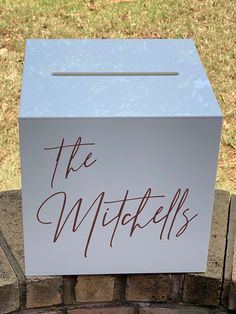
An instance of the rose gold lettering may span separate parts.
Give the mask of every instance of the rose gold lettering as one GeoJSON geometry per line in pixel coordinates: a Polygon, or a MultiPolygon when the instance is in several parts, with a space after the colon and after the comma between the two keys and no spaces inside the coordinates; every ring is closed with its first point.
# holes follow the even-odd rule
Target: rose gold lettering
{"type": "Polygon", "coordinates": [[[72,165],[72,163],[75,157],[76,157],[81,146],[95,145],[95,143],[82,143],[82,141],[81,137],[79,137],[74,145],[64,145],[64,137],[60,145],[61,146],[49,147],[44,148],[44,150],[58,150],[58,155],[57,153],[56,161],[51,179],[51,183],[50,185],[52,189],[54,186],[54,182],[62,152],[65,148],[73,148],[67,165],[65,175],[65,179],[67,179],[71,171],[76,172],[77,172],[83,167],[87,168],[93,165],[97,160],[98,159],[91,160],[92,155],[93,156],[92,152],[89,152],[82,163],[80,163],[78,167],[74,168],[72,165]]]}
{"type": "Polygon", "coordinates": [[[167,214],[163,217],[164,221],[164,222],[160,235],[160,239],[162,239],[165,228],[170,214],[172,211],[174,207],[177,202],[178,199],[181,192],[181,189],[178,189],[172,201],[168,211],[167,214]]]}
{"type": "Polygon", "coordinates": [[[64,142],[64,138],[63,138],[60,146],[58,154],[56,160],[56,162],[52,177],[51,182],[51,188],[53,188],[53,184],[54,180],[58,165],[62,150],[64,142]]]}
{"type": "Polygon", "coordinates": [[[67,179],[71,171],[76,172],[84,166],[85,167],[89,167],[95,163],[96,161],[96,159],[94,160],[89,164],[87,164],[87,161],[92,157],[92,153],[90,152],[85,159],[83,163],[78,166],[77,168],[73,168],[71,165],[73,160],[77,154],[81,145],[81,137],[79,137],[76,142],[74,146],[68,163],[65,178],[67,179]]]}
{"type": "Polygon", "coordinates": [[[110,241],[110,246],[111,248],[113,244],[113,240],[119,223],[124,207],[127,200],[128,195],[129,191],[127,190],[124,198],[121,205],[117,215],[112,219],[109,221],[105,223],[105,219],[103,219],[103,221],[102,226],[106,226],[110,224],[112,222],[116,220],[116,222],[110,241]]]}
{"type": "Polygon", "coordinates": [[[186,189],[179,203],[174,216],[170,226],[167,238],[170,239],[171,232],[176,218],[180,210],[185,202],[189,192],[189,189],[186,189]]]}
{"type": "Polygon", "coordinates": [[[199,215],[197,214],[196,214],[192,217],[190,219],[184,214],[188,211],[190,210],[188,209],[186,209],[183,213],[184,218],[185,216],[186,221],[185,223],[179,230],[176,234],[176,237],[178,237],[183,234],[186,230],[188,226],[189,222],[190,222],[199,215]]]}

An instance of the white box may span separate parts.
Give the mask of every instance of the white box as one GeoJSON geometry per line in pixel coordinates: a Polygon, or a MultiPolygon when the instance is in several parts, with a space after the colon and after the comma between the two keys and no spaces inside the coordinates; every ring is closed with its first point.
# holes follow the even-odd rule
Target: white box
{"type": "Polygon", "coordinates": [[[207,258],[222,115],[192,40],[27,40],[19,121],[22,179],[25,261],[25,275],[90,274],[129,273],[196,272],[205,271],[207,258]]]}

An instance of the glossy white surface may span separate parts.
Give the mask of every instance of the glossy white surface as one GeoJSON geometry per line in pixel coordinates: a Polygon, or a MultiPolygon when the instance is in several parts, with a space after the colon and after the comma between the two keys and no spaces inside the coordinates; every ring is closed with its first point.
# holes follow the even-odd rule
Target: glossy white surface
{"type": "Polygon", "coordinates": [[[24,237],[25,275],[41,275],[184,272],[204,272],[206,267],[213,201],[222,116],[192,40],[146,40],[31,40],[27,42],[20,111],[20,136],[24,237]]]}
{"type": "Polygon", "coordinates": [[[26,275],[100,274],[119,273],[204,272],[206,268],[218,149],[221,123],[221,119],[205,118],[152,119],[148,118],[126,119],[52,119],[24,119],[20,121],[22,173],[22,188],[24,216],[25,264],[26,275]],[[91,160],[97,160],[90,168],[83,167],[77,172],[70,171],[69,178],[65,178],[68,163],[73,146],[64,148],[61,154],[52,187],[51,182],[59,150],[44,150],[50,147],[58,147],[64,137],[64,145],[74,145],[80,135],[83,143],[94,143],[94,145],[80,147],[72,163],[73,168],[77,168],[89,152],[93,152],[91,160]],[[163,195],[163,197],[148,200],[137,218],[136,224],[145,225],[154,215],[158,208],[164,207],[156,219],[163,219],[158,223],[151,223],[143,229],[137,227],[131,237],[130,232],[135,223],[134,219],[125,225],[121,225],[125,215],[130,214],[129,218],[136,214],[146,192],[151,187],[151,195],[163,195]],[[128,198],[140,198],[133,201],[126,201],[119,220],[117,216],[121,208],[121,201],[113,204],[105,203],[114,200],[123,200],[128,190],[128,198]],[[178,189],[181,189],[181,194],[167,220],[163,220],[178,189]],[[195,218],[189,222],[185,232],[180,237],[176,236],[181,227],[196,214],[195,218]],[[100,209],[95,201],[101,192],[106,192],[100,209]],[[58,224],[62,231],[56,242],[53,241],[58,224]],[[106,221],[114,219],[108,226],[102,227],[102,221],[107,211],[106,221]],[[189,193],[182,205],[180,200],[187,188],[189,193]],[[45,224],[38,221],[37,214],[40,207],[45,201],[39,216],[45,224]],[[169,240],[168,235],[172,221],[175,220],[169,240]],[[85,257],[86,245],[91,231],[91,237],[85,257]],[[62,211],[64,193],[66,193],[65,207],[62,211]],[[73,232],[74,222],[77,226],[82,222],[79,228],[73,232]],[[111,248],[110,243],[113,232],[115,232],[111,248]],[[82,198],[82,203],[79,211],[78,202],[82,198]]]}
{"type": "Polygon", "coordinates": [[[174,117],[178,116],[209,117],[221,116],[221,112],[192,40],[154,40],[150,39],[110,40],[28,40],[26,50],[21,101],[20,118],[35,117],[174,117]],[[98,73],[117,72],[144,72],[176,72],[180,75],[169,76],[53,76],[53,72],[94,72],[98,73]]]}

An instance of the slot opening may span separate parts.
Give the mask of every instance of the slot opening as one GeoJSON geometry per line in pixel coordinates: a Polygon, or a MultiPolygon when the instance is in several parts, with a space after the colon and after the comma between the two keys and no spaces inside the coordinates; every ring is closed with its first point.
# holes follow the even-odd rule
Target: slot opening
{"type": "Polygon", "coordinates": [[[54,72],[50,75],[55,76],[85,76],[83,77],[90,76],[177,76],[180,74],[177,72],[54,72]]]}

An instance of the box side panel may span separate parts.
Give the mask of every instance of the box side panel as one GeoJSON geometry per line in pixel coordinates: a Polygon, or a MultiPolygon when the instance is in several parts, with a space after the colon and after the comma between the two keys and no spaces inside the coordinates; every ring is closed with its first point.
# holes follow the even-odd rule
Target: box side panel
{"type": "Polygon", "coordinates": [[[27,275],[130,273],[181,272],[197,272],[204,271],[206,266],[219,142],[220,137],[221,119],[176,119],[27,119],[21,121],[21,147],[26,271],[27,275]]]}

